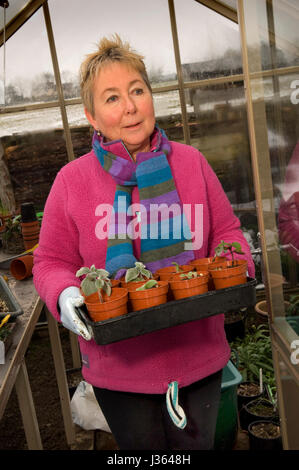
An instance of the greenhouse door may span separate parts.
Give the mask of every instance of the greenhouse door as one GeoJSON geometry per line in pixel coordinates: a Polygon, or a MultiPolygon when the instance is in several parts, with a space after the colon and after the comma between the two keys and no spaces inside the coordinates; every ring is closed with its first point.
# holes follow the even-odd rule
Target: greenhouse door
{"type": "Polygon", "coordinates": [[[298,281],[299,269],[299,149],[299,39],[298,31],[299,7],[298,0],[238,0],[238,18],[242,45],[243,67],[247,101],[247,108],[252,164],[263,264],[263,281],[265,285],[266,297],[269,316],[275,375],[278,392],[278,401],[282,430],[283,446],[285,450],[299,449],[299,289],[298,281]]]}

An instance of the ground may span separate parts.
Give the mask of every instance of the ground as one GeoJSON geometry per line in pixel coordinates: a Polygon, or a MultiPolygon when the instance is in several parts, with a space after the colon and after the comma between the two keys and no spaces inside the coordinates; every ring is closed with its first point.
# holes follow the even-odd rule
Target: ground
{"type": "MultiPolygon", "coordinates": [[[[43,328],[38,327],[35,331],[25,357],[34,402],[44,450],[69,450],[65,435],[58,390],[48,334],[47,327],[43,328]]],[[[27,445],[15,390],[13,389],[6,409],[0,424],[0,450],[24,450],[28,449],[27,445]]],[[[85,431],[76,425],[76,442],[72,448],[85,450],[92,449],[112,450],[117,449],[113,436],[109,433],[98,431],[85,431]]],[[[60,333],[66,368],[69,369],[73,368],[68,331],[61,327],[60,333]]],[[[74,374],[67,373],[71,386],[74,379],[74,374]]],[[[78,383],[82,377],[80,373],[76,373],[78,383]]]]}
{"type": "MultiPolygon", "coordinates": [[[[54,367],[47,327],[38,326],[35,331],[25,357],[26,363],[40,430],[41,438],[44,450],[70,450],[66,440],[54,367]]],[[[0,450],[28,450],[15,390],[13,390],[4,414],[0,424],[0,450]]],[[[112,434],[101,431],[86,431],[75,425],[76,441],[71,450],[116,450],[117,446],[112,434]]],[[[59,329],[65,361],[66,369],[73,369],[68,331],[61,327],[59,329]]],[[[248,438],[247,433],[239,432],[235,450],[248,450],[248,438]]],[[[80,372],[74,374],[67,372],[69,385],[74,385],[74,378],[77,383],[82,379],[80,372]]]]}

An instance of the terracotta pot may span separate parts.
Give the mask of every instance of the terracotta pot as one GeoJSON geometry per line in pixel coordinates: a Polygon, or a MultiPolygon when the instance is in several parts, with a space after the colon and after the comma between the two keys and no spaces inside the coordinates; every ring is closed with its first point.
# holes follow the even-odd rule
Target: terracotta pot
{"type": "Polygon", "coordinates": [[[195,266],[195,269],[199,271],[207,271],[210,266],[215,266],[221,264],[226,263],[227,259],[224,257],[216,257],[214,260],[214,257],[208,257],[204,258],[196,259],[190,262],[191,266],[195,266]]]}
{"type": "Polygon", "coordinates": [[[196,278],[188,279],[180,279],[180,273],[173,274],[169,282],[170,288],[173,293],[174,299],[177,300],[183,298],[190,297],[206,293],[208,290],[209,273],[206,271],[200,271],[203,275],[196,278]]]}
{"type": "MultiPolygon", "coordinates": [[[[258,322],[262,324],[268,324],[268,319],[269,315],[268,312],[267,301],[265,300],[261,300],[256,304],[254,308],[256,313],[258,314],[257,317],[258,322]]],[[[284,301],[284,307],[286,311],[289,306],[291,304],[287,301],[284,301]]]]}
{"type": "Polygon", "coordinates": [[[226,261],[226,267],[220,265],[218,270],[217,267],[211,268],[209,271],[213,279],[214,285],[216,290],[225,288],[246,283],[247,279],[246,272],[247,274],[247,260],[235,260],[233,268],[232,265],[232,261],[226,261]]]}
{"type": "MultiPolygon", "coordinates": [[[[125,281],[125,277],[122,277],[120,280],[121,287],[127,288],[132,285],[135,289],[141,286],[149,280],[151,279],[145,279],[142,281],[133,281],[128,283],[125,281]]],[[[158,281],[159,280],[159,276],[156,274],[154,274],[152,278],[153,279],[158,281]]]]}
{"type": "Polygon", "coordinates": [[[144,309],[153,307],[167,302],[167,294],[169,287],[168,282],[164,281],[158,281],[158,287],[155,287],[141,291],[136,291],[136,286],[128,286],[129,299],[131,303],[132,309],[134,311],[142,310],[144,309]]]}
{"type": "Polygon", "coordinates": [[[18,280],[22,280],[27,278],[31,276],[32,275],[33,261],[33,255],[26,255],[21,257],[20,257],[13,260],[10,265],[10,271],[14,278],[18,280]]]}
{"type": "Polygon", "coordinates": [[[112,279],[111,280],[111,284],[112,288],[115,287],[119,287],[120,285],[120,280],[112,279]]]}
{"type": "Polygon", "coordinates": [[[39,240],[39,236],[40,228],[38,220],[31,222],[22,222],[21,225],[22,233],[25,249],[27,250],[33,247],[37,244],[39,240]]]}
{"type": "Polygon", "coordinates": [[[90,316],[93,321],[97,322],[120,316],[126,314],[128,310],[127,307],[128,296],[128,292],[126,288],[113,287],[112,290],[111,296],[107,296],[104,292],[103,297],[104,302],[102,304],[99,299],[98,293],[91,294],[90,296],[85,297],[85,303],[88,310],[90,316]]]}
{"type": "MultiPolygon", "coordinates": [[[[169,281],[172,275],[176,273],[176,268],[173,264],[172,266],[169,266],[158,269],[155,273],[155,275],[159,275],[160,280],[163,281],[169,281]]],[[[194,271],[194,266],[188,265],[179,265],[179,267],[182,271],[179,273],[185,272],[194,271]]]]}
{"type": "MultiPolygon", "coordinates": [[[[196,259],[190,262],[191,265],[195,267],[196,271],[210,271],[210,269],[216,266],[225,265],[227,260],[225,257],[208,257],[204,258],[196,259]]],[[[212,276],[210,275],[209,274],[208,290],[214,290],[215,288],[212,276]]]]}

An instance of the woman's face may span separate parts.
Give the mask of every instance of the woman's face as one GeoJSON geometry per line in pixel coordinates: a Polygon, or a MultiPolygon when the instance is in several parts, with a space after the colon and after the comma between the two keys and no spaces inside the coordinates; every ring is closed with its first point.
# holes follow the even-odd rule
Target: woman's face
{"type": "Polygon", "coordinates": [[[121,139],[126,146],[129,152],[133,155],[141,151],[148,151],[150,144],[150,136],[154,130],[155,122],[154,110],[152,96],[150,91],[143,80],[139,72],[133,68],[124,64],[116,62],[105,66],[100,71],[94,83],[93,95],[94,103],[94,117],[85,109],[86,116],[93,127],[98,130],[110,141],[121,139]]]}

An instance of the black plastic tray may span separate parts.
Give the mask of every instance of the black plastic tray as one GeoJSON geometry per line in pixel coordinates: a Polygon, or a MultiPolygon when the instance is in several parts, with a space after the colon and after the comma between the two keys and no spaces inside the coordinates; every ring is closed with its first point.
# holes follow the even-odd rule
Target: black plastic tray
{"type": "Polygon", "coordinates": [[[205,294],[173,301],[151,308],[129,313],[125,315],[98,322],[94,322],[89,318],[86,305],[76,309],[78,313],[87,324],[91,326],[93,331],[95,342],[100,345],[104,345],[141,335],[162,329],[234,310],[255,305],[256,301],[255,279],[248,278],[247,283],[240,285],[224,289],[211,291],[205,294]]]}
{"type": "Polygon", "coordinates": [[[0,274],[0,298],[5,301],[6,304],[9,310],[8,312],[0,312],[0,319],[4,318],[7,314],[10,314],[10,319],[8,320],[12,321],[16,317],[24,313],[21,307],[10,289],[6,282],[0,274]]]}

